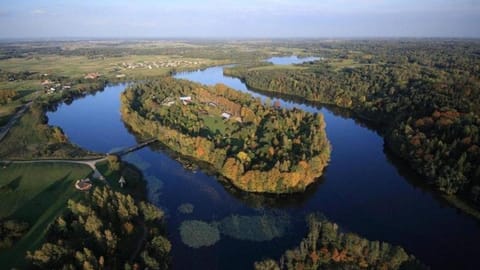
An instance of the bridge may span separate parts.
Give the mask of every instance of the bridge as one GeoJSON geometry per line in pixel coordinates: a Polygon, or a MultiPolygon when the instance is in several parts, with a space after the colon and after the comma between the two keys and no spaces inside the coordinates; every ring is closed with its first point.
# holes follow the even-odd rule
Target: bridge
{"type": "Polygon", "coordinates": [[[130,153],[138,150],[159,140],[155,138],[152,138],[133,146],[126,148],[120,150],[114,151],[107,153],[107,155],[114,155],[123,156],[130,153]]]}

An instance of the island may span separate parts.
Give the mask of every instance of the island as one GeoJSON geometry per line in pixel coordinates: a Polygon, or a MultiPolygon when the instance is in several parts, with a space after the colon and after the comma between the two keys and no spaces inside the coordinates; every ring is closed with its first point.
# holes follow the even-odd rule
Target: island
{"type": "Polygon", "coordinates": [[[330,146],[325,133],[325,123],[322,114],[312,114],[296,109],[288,110],[280,108],[279,104],[273,104],[268,100],[264,103],[248,94],[239,92],[220,84],[209,87],[187,81],[165,77],[159,79],[132,85],[121,96],[122,106],[121,111],[123,119],[134,131],[145,137],[154,137],[174,152],[209,166],[235,187],[248,192],[275,193],[284,193],[301,192],[321,176],[330,156],[330,146]]]}
{"type": "Polygon", "coordinates": [[[248,86],[257,91],[285,95],[289,97],[340,108],[352,113],[356,118],[375,124],[384,137],[386,145],[391,152],[409,163],[410,167],[423,178],[425,182],[443,193],[448,200],[464,210],[468,207],[451,195],[456,195],[476,208],[480,205],[480,106],[480,87],[478,63],[478,42],[468,41],[461,41],[454,47],[447,41],[433,41],[421,43],[410,41],[400,44],[393,42],[364,41],[360,42],[342,44],[343,48],[336,51],[323,49],[316,52],[324,57],[319,60],[297,65],[279,67],[265,62],[254,64],[225,68],[224,74],[242,79],[248,86]]]}
{"type": "Polygon", "coordinates": [[[306,219],[308,224],[309,230],[305,238],[295,248],[285,251],[279,260],[265,259],[254,263],[254,270],[289,269],[420,269],[430,269],[413,256],[407,253],[404,248],[384,242],[376,241],[371,241],[353,233],[347,232],[337,224],[330,221],[322,215],[318,213],[313,213],[308,215],[306,219]]]}

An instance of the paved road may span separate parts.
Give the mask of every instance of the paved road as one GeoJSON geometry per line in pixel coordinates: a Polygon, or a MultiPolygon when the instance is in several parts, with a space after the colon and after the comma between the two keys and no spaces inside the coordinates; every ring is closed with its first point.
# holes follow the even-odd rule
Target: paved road
{"type": "Polygon", "coordinates": [[[12,116],[7,124],[0,128],[0,142],[1,142],[15,124],[33,103],[33,101],[31,101],[28,103],[23,105],[20,110],[17,111],[14,116],[12,116]]]}
{"type": "Polygon", "coordinates": [[[107,185],[109,186],[109,183],[107,182],[105,177],[100,173],[96,167],[96,163],[104,161],[107,160],[107,156],[102,158],[95,159],[89,160],[77,160],[59,159],[41,160],[19,161],[7,161],[5,160],[0,162],[4,163],[15,164],[20,164],[41,163],[49,162],[56,163],[60,163],[81,164],[86,165],[90,167],[93,171],[94,172],[93,177],[98,179],[102,181],[107,185]]]}

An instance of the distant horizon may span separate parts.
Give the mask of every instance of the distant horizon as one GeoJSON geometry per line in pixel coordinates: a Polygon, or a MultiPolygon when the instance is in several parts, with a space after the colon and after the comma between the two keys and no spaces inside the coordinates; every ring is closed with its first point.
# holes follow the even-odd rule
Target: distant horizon
{"type": "Polygon", "coordinates": [[[402,36],[395,37],[391,36],[367,36],[337,37],[75,37],[70,37],[0,37],[0,42],[20,41],[29,42],[36,42],[40,41],[47,42],[51,41],[53,42],[88,41],[188,41],[264,41],[304,41],[308,40],[315,41],[355,41],[364,40],[368,41],[383,40],[480,40],[480,37],[460,36],[402,36]]]}
{"type": "Polygon", "coordinates": [[[224,0],[205,0],[201,1],[187,0],[170,1],[162,0],[114,0],[96,1],[92,0],[74,1],[48,0],[4,0],[0,8],[0,39],[31,39],[44,38],[48,39],[103,38],[195,38],[218,39],[297,38],[399,38],[405,37],[418,38],[480,38],[480,1],[470,0],[327,0],[322,1],[308,0],[246,0],[242,1],[224,0]]]}

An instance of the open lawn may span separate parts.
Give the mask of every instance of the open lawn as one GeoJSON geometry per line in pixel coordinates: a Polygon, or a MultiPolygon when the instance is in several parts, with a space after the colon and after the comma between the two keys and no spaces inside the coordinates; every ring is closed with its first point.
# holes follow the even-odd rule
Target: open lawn
{"type": "Polygon", "coordinates": [[[210,116],[204,116],[203,118],[204,124],[214,135],[217,131],[221,134],[225,134],[225,130],[229,127],[229,123],[225,120],[218,116],[212,116],[208,115],[210,116]]]}
{"type": "Polygon", "coordinates": [[[51,222],[65,210],[68,199],[72,199],[79,198],[84,193],[77,191],[74,187],[74,183],[77,179],[87,177],[92,171],[88,166],[73,164],[67,164],[47,163],[15,164],[10,164],[6,168],[0,167],[0,195],[2,199],[0,206],[0,218],[13,219],[28,222],[30,226],[29,231],[11,249],[0,251],[0,264],[4,270],[15,266],[21,269],[24,267],[24,257],[27,250],[33,250],[39,247],[42,241],[48,226],[51,222]]]}
{"type": "Polygon", "coordinates": [[[5,90],[14,90],[19,92],[19,96],[15,99],[21,98],[27,96],[37,90],[39,90],[43,89],[42,85],[40,80],[16,80],[14,81],[0,81],[0,91],[5,90]]]}
{"type": "Polygon", "coordinates": [[[343,69],[346,68],[355,68],[367,65],[368,64],[363,64],[359,63],[352,59],[337,59],[333,60],[329,60],[327,64],[334,68],[334,70],[338,71],[343,69]]]}

